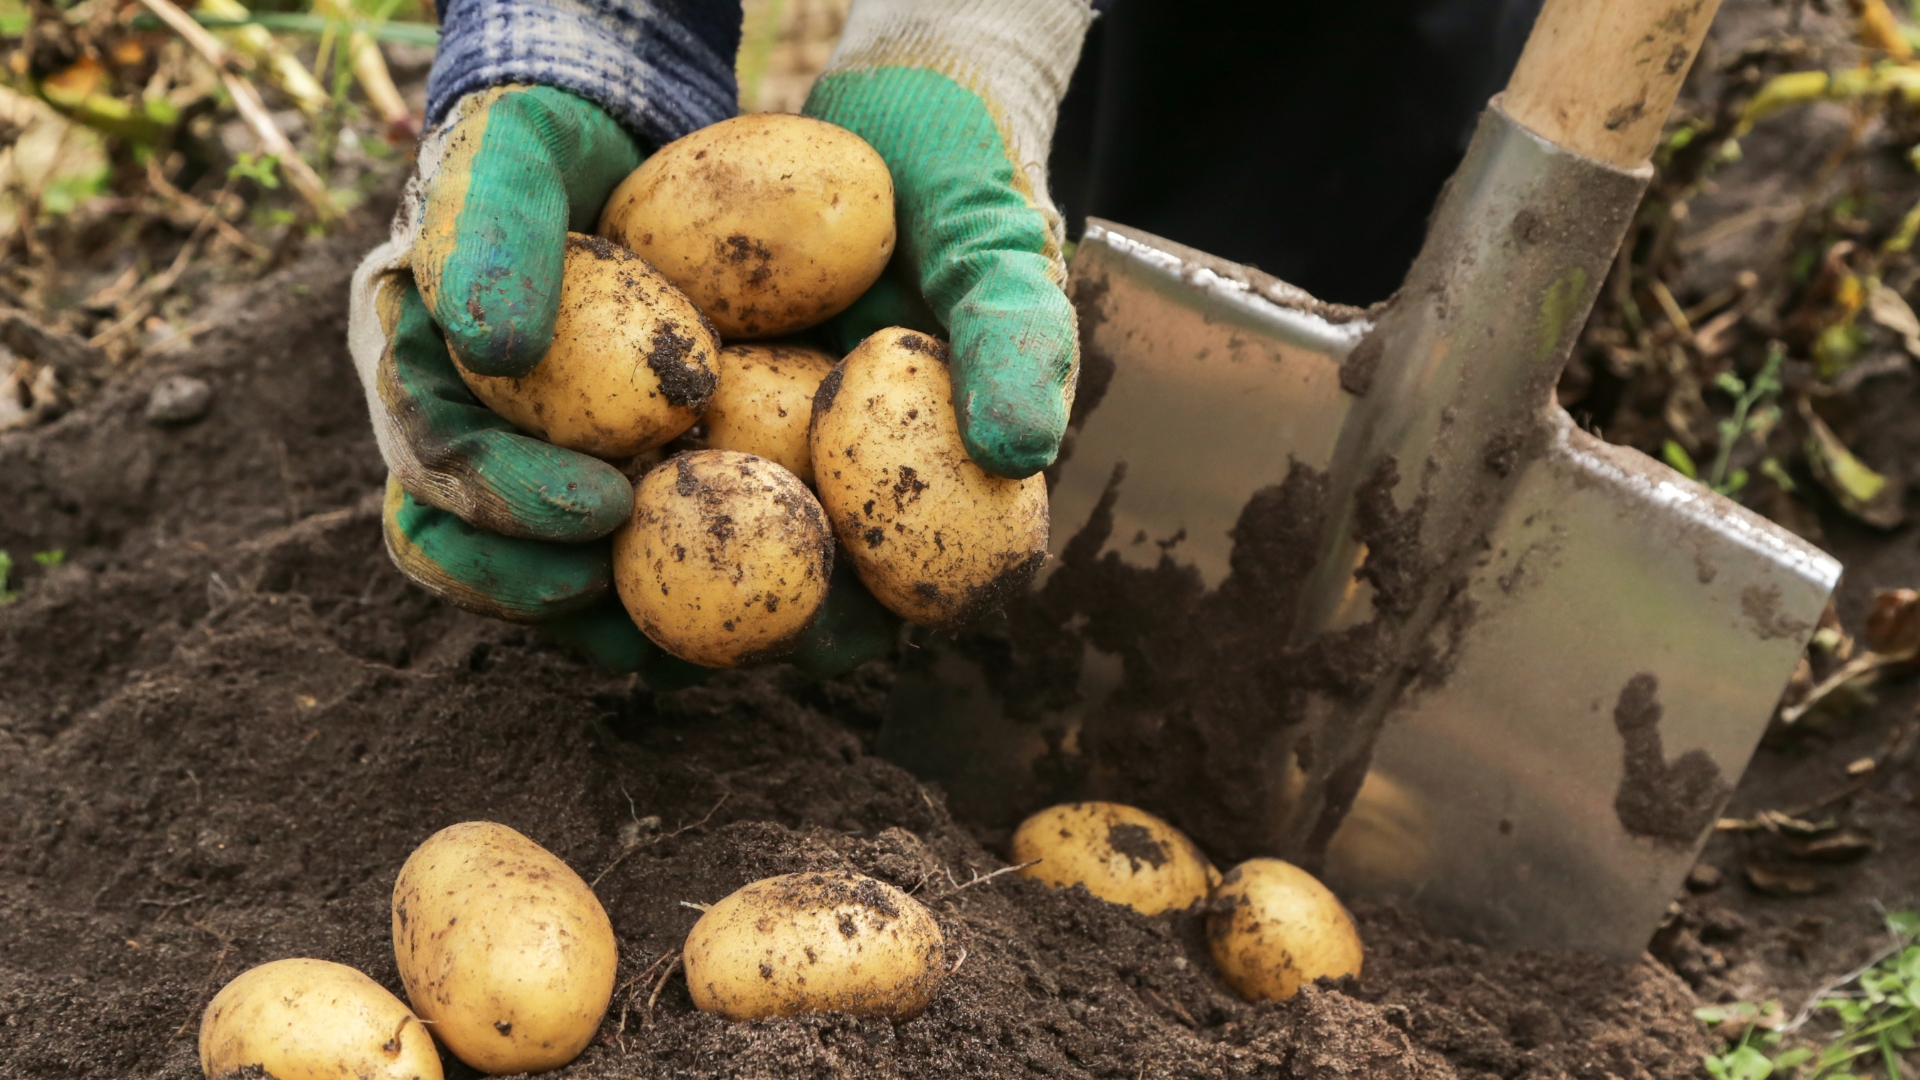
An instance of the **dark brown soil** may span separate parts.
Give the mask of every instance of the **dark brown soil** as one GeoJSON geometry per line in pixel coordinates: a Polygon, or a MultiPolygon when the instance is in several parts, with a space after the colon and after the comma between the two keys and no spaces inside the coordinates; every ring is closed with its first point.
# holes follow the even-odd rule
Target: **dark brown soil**
{"type": "Polygon", "coordinates": [[[1006,875],[963,890],[958,885],[1003,865],[947,814],[941,794],[867,752],[888,676],[878,667],[820,686],[777,668],[664,695],[598,672],[525,630],[453,612],[410,587],[387,563],[376,527],[381,470],[344,348],[343,293],[358,240],[350,236],[240,297],[197,355],[122,375],[82,408],[44,429],[0,438],[0,549],[68,552],[63,564],[22,574],[20,600],[0,612],[0,1025],[0,1076],[192,1078],[199,1011],[224,981],[257,962],[306,954],[356,965],[397,991],[387,909],[394,875],[413,846],[443,825],[479,817],[504,822],[541,841],[597,885],[621,939],[623,984],[596,1044],[561,1076],[1273,1076],[1693,1076],[1704,1048],[1684,983],[1651,960],[1627,969],[1580,958],[1500,957],[1429,936],[1393,910],[1359,912],[1370,954],[1365,978],[1267,1007],[1239,1002],[1212,973],[1197,912],[1155,919],[1006,875]],[[736,1025],[694,1011],[677,975],[649,1011],[653,963],[677,946],[705,903],[766,874],[854,868],[915,892],[939,918],[959,967],[926,1015],[907,1023],[827,1017],[736,1025]],[[212,410],[191,426],[158,427],[143,416],[150,387],[178,372],[213,384],[212,410]]]}

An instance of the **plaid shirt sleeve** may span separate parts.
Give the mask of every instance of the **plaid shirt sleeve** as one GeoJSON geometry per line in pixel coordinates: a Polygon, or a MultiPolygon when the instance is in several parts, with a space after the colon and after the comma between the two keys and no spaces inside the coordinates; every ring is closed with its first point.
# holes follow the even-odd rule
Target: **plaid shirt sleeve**
{"type": "Polygon", "coordinates": [[[464,95],[495,85],[521,83],[549,86],[592,100],[639,139],[656,147],[736,113],[738,92],[733,68],[743,23],[740,0],[438,0],[443,33],[428,84],[428,123],[437,125],[464,95]]]}

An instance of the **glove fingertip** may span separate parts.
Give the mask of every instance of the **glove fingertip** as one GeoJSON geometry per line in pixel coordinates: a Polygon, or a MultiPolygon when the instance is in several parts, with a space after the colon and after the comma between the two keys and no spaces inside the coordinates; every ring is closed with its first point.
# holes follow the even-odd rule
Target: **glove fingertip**
{"type": "Polygon", "coordinates": [[[631,484],[621,472],[605,462],[515,435],[496,448],[497,467],[482,467],[482,474],[493,472],[496,490],[504,497],[513,532],[545,540],[573,543],[599,539],[618,529],[631,515],[633,492],[631,484]]]}
{"type": "Polygon", "coordinates": [[[596,539],[609,534],[628,521],[632,513],[633,487],[624,475],[610,465],[594,459],[577,479],[567,483],[569,501],[577,507],[579,531],[583,538],[596,539]]]}
{"type": "Polygon", "coordinates": [[[474,281],[465,289],[448,289],[437,298],[433,317],[441,327],[451,350],[465,368],[482,376],[518,378],[531,372],[551,346],[558,305],[557,291],[527,274],[514,274],[510,277],[497,276],[490,282],[474,281]]]}
{"type": "Polygon", "coordinates": [[[1015,425],[1012,437],[1008,436],[1008,425],[995,421],[964,424],[961,432],[963,444],[970,458],[985,471],[1007,479],[1023,480],[1045,470],[1057,459],[1060,436],[1052,431],[1050,424],[1044,432],[1031,424],[1015,425]]]}

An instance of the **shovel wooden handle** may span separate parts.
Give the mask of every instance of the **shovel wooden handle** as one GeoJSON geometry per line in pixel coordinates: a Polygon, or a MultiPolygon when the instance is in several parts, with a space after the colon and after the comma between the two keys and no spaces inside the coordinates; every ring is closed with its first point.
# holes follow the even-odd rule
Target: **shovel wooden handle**
{"type": "Polygon", "coordinates": [[[1533,132],[1565,148],[1625,168],[1636,168],[1651,157],[1667,116],[1721,0],[1546,0],[1501,101],[1509,115],[1533,132]]]}

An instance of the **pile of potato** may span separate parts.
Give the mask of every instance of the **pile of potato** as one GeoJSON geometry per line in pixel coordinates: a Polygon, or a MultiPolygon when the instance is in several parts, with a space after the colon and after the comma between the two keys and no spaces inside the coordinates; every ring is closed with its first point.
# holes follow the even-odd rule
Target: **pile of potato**
{"type": "MultiPolygon", "coordinates": [[[[511,828],[486,821],[442,828],[419,846],[400,869],[392,895],[392,936],[396,963],[411,1009],[363,972],[311,957],[279,960],[249,969],[224,986],[203,1012],[199,1041],[202,1069],[210,1079],[255,1065],[279,1080],[442,1080],[436,1041],[472,1068],[494,1075],[552,1070],[575,1059],[595,1036],[613,995],[619,950],[609,918],[590,887],[558,857],[511,828]]],[[[942,933],[928,910],[895,887],[861,875],[841,872],[785,875],[750,884],[709,908],[693,929],[681,954],[695,1005],[737,1020],[830,1011],[908,1019],[926,1009],[947,972],[942,933]]]]}
{"type": "Polygon", "coordinates": [[[1012,855],[1022,875],[1059,889],[1080,885],[1096,897],[1152,915],[1206,903],[1209,949],[1225,981],[1250,1000],[1283,1000],[1295,996],[1300,986],[1322,977],[1359,976],[1364,952],[1352,917],[1328,889],[1307,872],[1278,859],[1254,858],[1221,876],[1191,840],[1166,821],[1136,808],[1111,802],[1081,802],[1051,807],[1024,820],[1012,838],[1012,855]]]}
{"type": "Polygon", "coordinates": [[[796,645],[823,605],[837,549],[880,602],[911,622],[947,629],[969,623],[1030,577],[1046,554],[1048,518],[1044,479],[1009,480],[985,473],[964,452],[952,404],[946,344],[908,329],[881,329],[842,359],[798,341],[779,342],[844,311],[881,276],[895,248],[894,192],[887,166],[867,143],[844,129],[808,117],[769,114],[738,117],[695,132],[652,155],[608,199],[595,237],[569,235],[554,343],[530,375],[517,379],[461,374],[481,401],[524,431],[582,453],[650,468],[638,484],[631,521],[615,535],[616,590],[637,626],[667,653],[709,667],[736,667],[779,657],[796,645]],[[676,440],[696,445],[661,463],[647,457],[676,440]]]}
{"type": "Polygon", "coordinates": [[[306,958],[278,960],[250,969],[225,985],[204,1011],[198,1046],[203,1070],[210,1079],[256,1064],[280,1080],[315,1080],[346,1076],[385,1080],[440,1080],[443,1074],[434,1039],[467,1064],[491,1075],[556,1069],[577,1057],[595,1034],[611,999],[618,953],[611,922],[590,887],[560,859],[510,827],[471,821],[442,829],[420,845],[399,871],[392,898],[392,931],[396,962],[412,1010],[365,974],[344,965],[306,958]]]}

